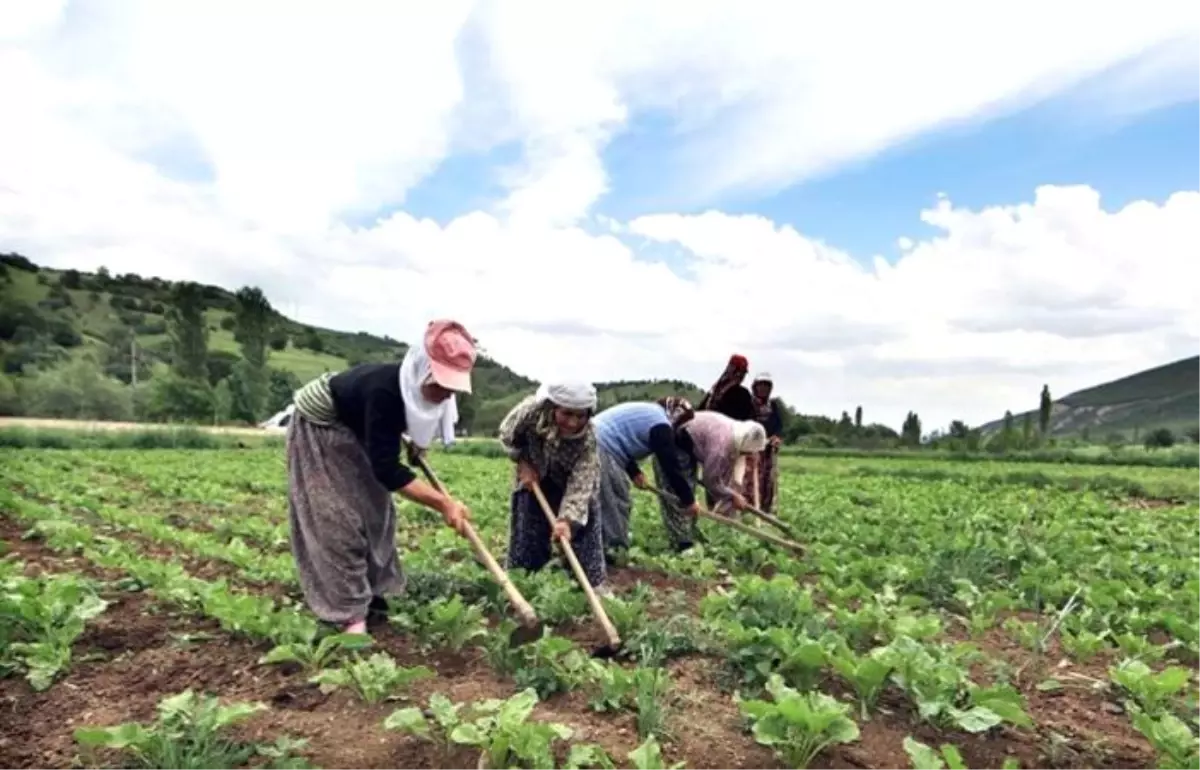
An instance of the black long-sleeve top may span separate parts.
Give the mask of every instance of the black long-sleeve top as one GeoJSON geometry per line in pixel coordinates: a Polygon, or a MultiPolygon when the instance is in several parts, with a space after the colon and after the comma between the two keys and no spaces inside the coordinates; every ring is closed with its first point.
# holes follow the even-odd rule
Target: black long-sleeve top
{"type": "Polygon", "coordinates": [[[769,414],[765,419],[761,418],[757,420],[763,425],[768,437],[782,437],[783,421],[781,411],[777,400],[771,399],[769,402],[769,414]]]}
{"type": "Polygon", "coordinates": [[[721,413],[733,419],[742,421],[756,419],[756,412],[750,391],[744,385],[736,385],[729,388],[720,398],[713,401],[707,400],[702,408],[721,413]]]}
{"type": "MultiPolygon", "coordinates": [[[[684,475],[679,451],[677,448],[675,430],[668,424],[659,424],[650,429],[648,436],[648,443],[662,470],[668,486],[684,507],[690,506],[695,500],[693,492],[684,475]]],[[[641,473],[640,466],[636,460],[632,460],[624,467],[631,480],[641,473]]]]}
{"type": "Polygon", "coordinates": [[[416,477],[414,472],[400,460],[401,435],[407,428],[404,403],[399,386],[399,363],[362,364],[335,375],[330,381],[330,389],[340,421],[352,431],[368,455],[375,478],[387,489],[393,492],[408,486],[416,477]]]}

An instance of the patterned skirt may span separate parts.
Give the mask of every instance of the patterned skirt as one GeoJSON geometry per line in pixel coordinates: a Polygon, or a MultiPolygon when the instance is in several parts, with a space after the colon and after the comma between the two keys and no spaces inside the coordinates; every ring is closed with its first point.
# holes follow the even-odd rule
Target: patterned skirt
{"type": "Polygon", "coordinates": [[[744,493],[750,501],[754,503],[754,484],[757,480],[759,499],[760,503],[758,507],[765,513],[773,514],[776,503],[778,490],[778,450],[770,447],[759,454],[757,479],[754,478],[752,472],[747,470],[745,482],[743,486],[744,493]]]}
{"type": "MultiPolygon", "coordinates": [[[[551,542],[551,527],[534,494],[523,487],[511,493],[510,526],[507,568],[519,568],[531,571],[539,571],[550,561],[554,548],[551,542]]],[[[575,531],[571,542],[572,548],[593,588],[598,588],[606,582],[607,572],[604,553],[602,518],[594,499],[590,502],[587,524],[575,531]]],[[[552,512],[557,514],[563,495],[562,487],[544,478],[539,484],[552,512]]]]}
{"type": "Polygon", "coordinates": [[[287,458],[289,489],[289,516],[291,548],[306,602],[319,619],[339,624],[365,619],[373,597],[382,597],[403,591],[405,581],[395,544],[396,512],[391,494],[375,477],[366,452],[349,429],[338,423],[318,425],[296,411],[290,422],[287,435],[287,458]]]}
{"type": "MultiPolygon", "coordinates": [[[[654,483],[657,488],[668,493],[666,497],[659,497],[660,512],[663,524],[673,548],[678,551],[683,551],[691,547],[698,538],[696,522],[677,502],[676,498],[672,495],[660,462],[655,456],[652,462],[654,483]]],[[[695,493],[698,485],[695,466],[687,462],[684,473],[686,480],[695,493]]],[[[711,495],[706,495],[711,508],[711,495]]]]}

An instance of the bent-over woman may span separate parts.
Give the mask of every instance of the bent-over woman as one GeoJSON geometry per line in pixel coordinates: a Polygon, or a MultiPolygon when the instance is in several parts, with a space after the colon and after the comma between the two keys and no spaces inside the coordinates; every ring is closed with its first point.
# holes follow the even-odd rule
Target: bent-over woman
{"type": "Polygon", "coordinates": [[[767,445],[759,457],[756,472],[759,499],[757,506],[766,513],[773,514],[778,491],[778,450],[782,440],[783,422],[778,400],[771,398],[773,383],[771,375],[765,372],[756,376],[752,382],[751,390],[756,414],[755,419],[763,426],[767,436],[767,445]]]}
{"type": "Polygon", "coordinates": [[[407,432],[419,448],[426,448],[444,419],[443,408],[454,392],[469,393],[476,354],[473,339],[460,324],[450,321],[430,322],[422,343],[411,347],[402,362],[360,365],[336,374],[325,373],[296,392],[287,435],[290,542],[305,600],[316,616],[350,633],[365,633],[368,615],[386,610],[386,596],[403,591],[404,579],[395,544],[396,513],[392,492],[441,513],[447,525],[460,532],[470,513],[465,506],[421,480],[401,460],[401,434],[407,432]]]}
{"type": "MultiPolygon", "coordinates": [[[[702,484],[715,511],[729,507],[739,511],[745,509],[748,502],[741,484],[748,462],[766,446],[766,436],[763,427],[755,421],[738,421],[714,411],[700,411],[680,429],[680,439],[691,466],[688,472],[690,479],[694,479],[698,465],[702,484]]],[[[664,520],[676,550],[685,551],[694,544],[696,517],[675,502],[660,498],[664,520]]]]}
{"type": "Polygon", "coordinates": [[[604,547],[608,558],[630,546],[629,524],[632,508],[630,484],[646,490],[649,486],[639,466],[641,461],[652,455],[663,470],[667,487],[687,510],[697,507],[676,446],[676,431],[695,415],[691,405],[685,398],[670,396],[654,402],[628,402],[613,406],[599,413],[593,421],[600,454],[601,475],[597,495],[598,506],[602,520],[604,547]]]}
{"type": "Polygon", "coordinates": [[[544,384],[532,395],[519,402],[500,423],[499,438],[507,454],[516,464],[516,477],[512,499],[507,567],[538,571],[550,561],[552,540],[559,539],[570,543],[593,588],[606,595],[606,566],[603,554],[602,524],[598,513],[592,510],[600,474],[600,462],[592,420],[597,404],[596,388],[589,384],[544,384]],[[532,490],[534,482],[539,485],[556,520],[552,529],[532,490]]]}

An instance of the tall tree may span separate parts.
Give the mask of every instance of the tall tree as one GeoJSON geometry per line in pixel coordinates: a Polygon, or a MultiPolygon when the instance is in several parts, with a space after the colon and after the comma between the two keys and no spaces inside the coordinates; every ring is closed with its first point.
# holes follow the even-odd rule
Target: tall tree
{"type": "Polygon", "coordinates": [[[906,417],[902,426],[901,437],[902,443],[911,446],[919,446],[921,439],[921,432],[922,428],[920,419],[917,413],[910,411],[906,417]]]}
{"type": "Polygon", "coordinates": [[[169,334],[172,344],[173,359],[172,364],[174,370],[180,377],[190,380],[207,380],[207,361],[208,329],[204,313],[205,305],[202,287],[198,283],[184,282],[176,285],[172,292],[172,305],[168,313],[169,334]]]}
{"type": "Polygon", "coordinates": [[[1051,415],[1052,401],[1048,385],[1044,385],[1040,396],[1039,419],[1039,433],[1044,437],[1047,433],[1051,415]]]}
{"type": "Polygon", "coordinates": [[[1030,412],[1026,412],[1023,416],[1022,425],[1022,448],[1027,449],[1032,448],[1034,441],[1032,419],[1030,412]]]}
{"type": "Polygon", "coordinates": [[[240,344],[243,361],[238,373],[241,379],[239,391],[242,409],[247,418],[257,421],[264,417],[269,388],[269,374],[267,370],[268,341],[273,321],[274,311],[261,289],[254,287],[244,287],[235,294],[236,310],[235,335],[240,344]]]}
{"type": "Polygon", "coordinates": [[[856,407],[854,418],[854,424],[856,429],[861,429],[863,424],[863,409],[861,405],[856,407]]]}
{"type": "Polygon", "coordinates": [[[1015,439],[1015,432],[1014,417],[1011,411],[1006,410],[1003,420],[1003,425],[1001,433],[1001,447],[1005,452],[1012,447],[1015,439]]]}

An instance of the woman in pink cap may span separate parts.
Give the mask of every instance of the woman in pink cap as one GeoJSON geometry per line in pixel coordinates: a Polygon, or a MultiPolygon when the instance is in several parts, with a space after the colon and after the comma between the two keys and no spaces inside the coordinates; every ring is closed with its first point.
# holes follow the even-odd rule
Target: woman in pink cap
{"type": "Polygon", "coordinates": [[[406,433],[420,450],[427,448],[454,408],[454,393],[471,393],[471,373],[477,356],[474,341],[463,326],[452,321],[431,321],[421,344],[411,347],[402,362],[363,364],[337,374],[325,373],[296,392],[287,437],[290,539],[300,581],[308,605],[319,618],[349,633],[366,633],[367,615],[387,611],[386,596],[403,590],[404,578],[395,545],[396,512],[391,492],[439,512],[447,524],[461,533],[470,513],[464,505],[421,480],[401,460],[401,435],[406,433]]]}

